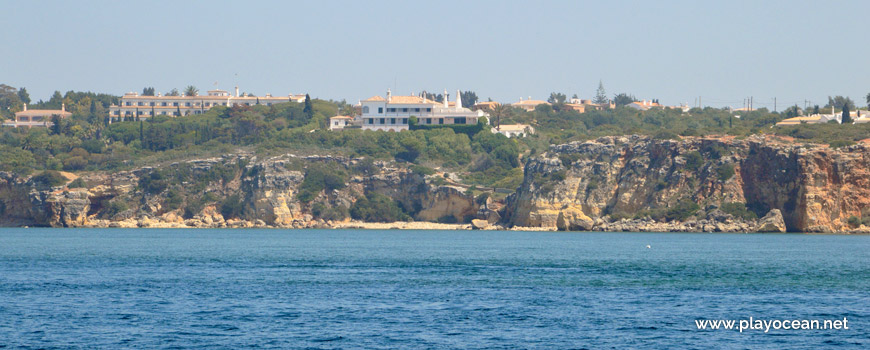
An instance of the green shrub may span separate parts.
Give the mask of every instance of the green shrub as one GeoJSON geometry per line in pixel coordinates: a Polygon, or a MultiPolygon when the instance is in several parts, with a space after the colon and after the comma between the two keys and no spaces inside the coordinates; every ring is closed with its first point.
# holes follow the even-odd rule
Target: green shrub
{"type": "Polygon", "coordinates": [[[313,204],[312,203],[311,212],[314,217],[326,220],[339,221],[343,220],[349,215],[349,211],[347,207],[339,205],[335,207],[331,207],[326,204],[322,202],[317,202],[313,204]]]}
{"type": "Polygon", "coordinates": [[[832,148],[836,149],[850,146],[855,145],[855,142],[850,140],[835,140],[830,142],[829,141],[829,146],[832,148]]]}
{"type": "Polygon", "coordinates": [[[704,161],[703,156],[697,151],[693,151],[685,155],[686,161],[686,168],[690,171],[696,171],[703,165],[704,161]]]}
{"type": "Polygon", "coordinates": [[[666,140],[678,140],[680,139],[679,135],[667,130],[663,130],[656,132],[652,137],[653,139],[666,140]]]}
{"type": "Polygon", "coordinates": [[[83,178],[79,177],[80,178],[77,178],[67,185],[68,188],[87,188],[87,186],[83,178]]]}
{"type": "Polygon", "coordinates": [[[717,168],[716,172],[717,170],[718,179],[723,182],[728,180],[735,175],[734,165],[733,164],[727,163],[728,164],[724,164],[717,168]]]}
{"type": "Polygon", "coordinates": [[[383,222],[406,221],[411,219],[396,203],[393,199],[375,192],[369,192],[365,197],[361,197],[354,203],[350,209],[350,214],[352,218],[368,222],[383,222]]]}
{"type": "Polygon", "coordinates": [[[166,194],[164,201],[164,206],[167,211],[171,211],[180,208],[184,200],[184,196],[175,188],[171,188],[166,194]]]}
{"type": "Polygon", "coordinates": [[[565,174],[567,173],[565,169],[562,169],[555,172],[551,173],[550,174],[550,178],[552,181],[561,182],[565,180],[567,175],[565,174]]]}
{"type": "Polygon", "coordinates": [[[331,166],[317,163],[309,165],[302,183],[297,194],[297,199],[306,203],[312,201],[322,190],[330,191],[346,187],[346,183],[347,174],[336,166],[331,166]]]}
{"type": "Polygon", "coordinates": [[[47,190],[53,187],[61,186],[67,182],[67,178],[62,175],[57,171],[52,170],[48,170],[34,176],[30,179],[31,183],[39,190],[47,190]]]}
{"type": "Polygon", "coordinates": [[[127,203],[121,200],[114,200],[109,202],[105,209],[104,213],[106,218],[111,218],[119,213],[129,210],[127,203]]]}
{"type": "Polygon", "coordinates": [[[720,210],[728,214],[741,218],[748,220],[757,219],[757,215],[746,207],[745,203],[739,202],[730,202],[721,204],[720,210]]]}
{"type": "Polygon", "coordinates": [[[168,186],[168,181],[162,172],[155,170],[148,174],[141,177],[138,184],[140,189],[149,194],[158,194],[164,191],[168,186]]]}
{"type": "Polygon", "coordinates": [[[851,216],[847,219],[847,223],[853,228],[859,227],[861,223],[861,219],[856,216],[851,216]]]}
{"type": "Polygon", "coordinates": [[[668,208],[665,214],[665,218],[669,221],[683,221],[695,214],[700,208],[699,205],[689,200],[682,200],[675,205],[675,206],[668,208]]]}
{"type": "Polygon", "coordinates": [[[225,219],[232,218],[241,218],[244,208],[244,203],[240,200],[240,196],[237,194],[232,195],[228,196],[221,202],[220,209],[221,214],[223,215],[225,219]]]}

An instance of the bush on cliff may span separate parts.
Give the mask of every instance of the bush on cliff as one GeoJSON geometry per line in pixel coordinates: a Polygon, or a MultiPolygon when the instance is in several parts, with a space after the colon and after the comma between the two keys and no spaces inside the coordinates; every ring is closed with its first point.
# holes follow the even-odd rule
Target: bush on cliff
{"type": "Polygon", "coordinates": [[[758,218],[758,216],[747,208],[745,203],[739,202],[730,202],[722,204],[720,210],[735,217],[742,218],[746,220],[753,220],[758,218]]]}
{"type": "Polygon", "coordinates": [[[718,179],[723,182],[728,180],[735,175],[735,172],[734,165],[729,163],[728,164],[724,164],[717,168],[717,171],[718,179]]]}
{"type": "Polygon", "coordinates": [[[408,221],[411,219],[396,203],[393,199],[375,192],[368,192],[365,197],[361,197],[350,207],[350,214],[353,219],[360,220],[367,222],[383,222],[408,221]]]}
{"type": "Polygon", "coordinates": [[[39,190],[47,190],[53,187],[61,186],[67,182],[67,178],[60,174],[58,171],[48,170],[34,176],[30,180],[34,186],[39,190]]]}
{"type": "Polygon", "coordinates": [[[686,163],[686,169],[693,172],[699,169],[703,165],[704,159],[700,152],[696,151],[693,151],[685,155],[686,163]]]}
{"type": "Polygon", "coordinates": [[[241,218],[244,208],[244,204],[239,195],[238,194],[234,194],[227,197],[221,202],[220,209],[221,213],[225,219],[234,218],[241,218]]]}
{"type": "Polygon", "coordinates": [[[319,218],[325,220],[340,221],[344,219],[349,216],[349,211],[347,207],[341,205],[335,206],[330,206],[322,202],[317,202],[311,205],[311,212],[314,217],[319,218]]]}
{"type": "Polygon", "coordinates": [[[682,200],[675,205],[669,208],[665,213],[665,219],[668,221],[684,221],[696,213],[700,209],[699,205],[689,200],[682,200]]]}
{"type": "Polygon", "coordinates": [[[330,193],[333,190],[344,188],[347,176],[346,172],[336,165],[326,164],[311,164],[306,171],[304,179],[297,194],[297,199],[303,202],[307,203],[314,199],[321,191],[325,190],[330,193]]]}

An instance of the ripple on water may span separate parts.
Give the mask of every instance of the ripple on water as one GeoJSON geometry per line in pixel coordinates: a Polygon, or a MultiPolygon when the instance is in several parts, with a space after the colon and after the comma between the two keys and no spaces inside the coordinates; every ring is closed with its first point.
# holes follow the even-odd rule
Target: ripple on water
{"type": "Polygon", "coordinates": [[[773,235],[562,234],[506,232],[256,230],[234,231],[210,230],[33,230],[4,230],[0,235],[0,300],[13,300],[0,304],[0,348],[321,348],[617,348],[707,348],[710,343],[732,348],[867,348],[870,337],[870,268],[870,237],[773,235]],[[851,331],[756,332],[698,331],[693,324],[696,318],[750,318],[849,318],[851,331]],[[656,249],[643,248],[652,240],[656,249]]]}

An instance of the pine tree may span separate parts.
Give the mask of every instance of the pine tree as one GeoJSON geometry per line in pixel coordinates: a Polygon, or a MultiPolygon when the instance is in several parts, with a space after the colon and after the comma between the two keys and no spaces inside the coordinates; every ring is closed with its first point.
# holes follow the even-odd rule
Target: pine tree
{"type": "Polygon", "coordinates": [[[851,124],[852,120],[850,114],[849,105],[844,103],[842,111],[842,117],[841,124],[851,124]]]}
{"type": "Polygon", "coordinates": [[[312,118],[313,116],[313,108],[310,97],[307,93],[305,99],[304,103],[304,107],[303,112],[309,117],[307,118],[312,118]]]}
{"type": "Polygon", "coordinates": [[[608,102],[606,92],[604,88],[603,83],[602,81],[599,81],[599,86],[596,92],[596,95],[593,101],[594,103],[599,104],[604,104],[608,102]]]}

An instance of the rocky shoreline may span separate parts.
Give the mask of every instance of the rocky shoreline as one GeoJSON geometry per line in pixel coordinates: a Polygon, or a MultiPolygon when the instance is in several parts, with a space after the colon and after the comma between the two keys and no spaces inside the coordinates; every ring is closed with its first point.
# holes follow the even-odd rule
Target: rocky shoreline
{"type": "Polygon", "coordinates": [[[782,144],[756,136],[745,140],[698,138],[660,140],[630,135],[552,146],[547,152],[525,160],[523,184],[504,200],[450,184],[444,178],[457,176],[444,172],[420,171],[405,163],[326,156],[299,156],[288,154],[263,159],[242,153],[108,173],[56,174],[57,183],[46,184],[35,177],[0,171],[0,227],[191,228],[281,228],[453,230],[473,230],[640,232],[755,232],[870,233],[870,148],[862,144],[833,150],[819,145],[782,144]],[[339,173],[329,185],[315,179],[339,173]],[[379,205],[378,210],[359,210],[362,206],[379,205]],[[370,216],[393,212],[389,218],[370,216]],[[319,175],[311,175],[311,169],[321,169],[319,175]]]}

